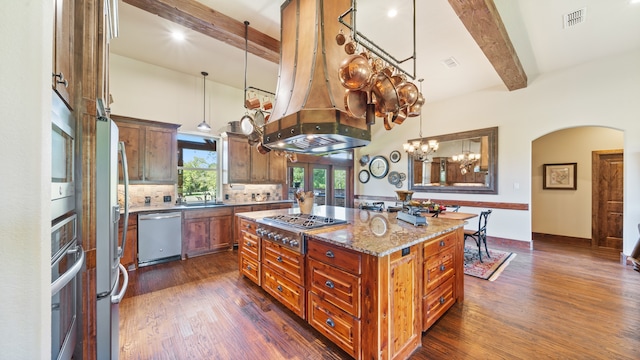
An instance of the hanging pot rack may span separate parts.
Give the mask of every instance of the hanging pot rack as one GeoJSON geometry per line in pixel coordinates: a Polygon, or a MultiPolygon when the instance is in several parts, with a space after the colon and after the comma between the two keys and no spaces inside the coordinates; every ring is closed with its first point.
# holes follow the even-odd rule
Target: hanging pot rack
{"type": "MultiPolygon", "coordinates": [[[[265,90],[252,86],[247,86],[247,79],[248,57],[248,27],[251,22],[244,20],[245,30],[245,47],[244,70],[244,99],[246,102],[247,96],[247,90],[251,90],[265,94],[275,97],[275,93],[265,90]]],[[[247,106],[243,101],[245,109],[249,110],[247,106]]]]}
{"type": "Polygon", "coordinates": [[[417,1],[413,0],[413,43],[413,51],[411,56],[403,60],[397,59],[379,46],[374,42],[361,33],[357,31],[356,24],[356,19],[357,7],[356,0],[352,0],[351,8],[341,15],[338,19],[339,22],[351,30],[351,36],[354,42],[362,46],[402,73],[414,80],[416,79],[416,11],[415,9],[417,1]],[[413,59],[413,71],[411,72],[401,67],[401,64],[413,59]],[[352,25],[344,21],[344,18],[351,14],[352,14],[352,25]]]}

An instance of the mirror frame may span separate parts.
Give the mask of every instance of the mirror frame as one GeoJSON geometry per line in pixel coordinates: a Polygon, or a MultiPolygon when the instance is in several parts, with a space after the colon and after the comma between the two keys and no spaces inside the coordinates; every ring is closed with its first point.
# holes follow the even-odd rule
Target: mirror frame
{"type": "MultiPolygon", "coordinates": [[[[486,194],[498,194],[498,127],[486,128],[436,136],[423,137],[421,141],[436,140],[440,142],[467,139],[488,136],[489,149],[487,149],[489,158],[488,170],[486,175],[488,179],[486,186],[446,186],[418,185],[413,183],[414,169],[413,167],[414,161],[411,157],[407,156],[408,160],[408,180],[409,178],[408,190],[423,192],[446,193],[463,193],[486,194]]],[[[409,140],[409,142],[421,140],[421,138],[409,140]]]]}

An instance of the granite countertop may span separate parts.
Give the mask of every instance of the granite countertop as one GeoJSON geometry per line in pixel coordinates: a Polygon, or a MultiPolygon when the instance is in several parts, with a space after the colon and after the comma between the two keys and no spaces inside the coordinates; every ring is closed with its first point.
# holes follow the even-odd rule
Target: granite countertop
{"type": "MultiPolygon", "coordinates": [[[[390,213],[329,206],[314,206],[312,213],[316,215],[332,217],[346,220],[348,224],[332,226],[305,231],[305,234],[309,235],[316,239],[371,255],[380,257],[385,256],[410,246],[423,242],[464,226],[464,221],[460,220],[432,218],[427,218],[428,226],[415,226],[396,218],[397,213],[390,213]]],[[[270,210],[236,214],[238,216],[253,220],[258,220],[264,217],[281,214],[296,213],[299,209],[284,209],[280,210],[270,210]]]]}
{"type": "Polygon", "coordinates": [[[254,205],[286,203],[293,203],[293,200],[274,200],[270,201],[236,202],[211,203],[206,205],[178,205],[174,203],[167,203],[147,205],[137,206],[131,206],[129,209],[129,213],[133,213],[153,211],[162,211],[179,210],[198,209],[209,208],[228,207],[250,205],[254,205]]]}

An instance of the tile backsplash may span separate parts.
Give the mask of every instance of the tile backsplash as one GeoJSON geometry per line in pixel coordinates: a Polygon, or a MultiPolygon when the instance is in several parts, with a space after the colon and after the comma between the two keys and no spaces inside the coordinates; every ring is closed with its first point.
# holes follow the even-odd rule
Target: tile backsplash
{"type": "MultiPolygon", "coordinates": [[[[176,189],[175,185],[129,185],[129,191],[130,207],[145,206],[145,197],[150,197],[150,205],[158,205],[164,203],[164,196],[171,196],[171,203],[175,203],[175,199],[176,189]]],[[[124,193],[124,185],[118,185],[118,201],[121,206],[123,205],[124,193]]]]}
{"type": "Polygon", "coordinates": [[[223,199],[224,202],[235,203],[246,203],[254,201],[256,196],[259,195],[263,198],[263,201],[277,201],[282,200],[282,185],[278,184],[225,184],[222,189],[223,199]]]}
{"type": "MultiPolygon", "coordinates": [[[[229,203],[248,203],[256,200],[256,196],[262,197],[263,201],[277,201],[282,200],[282,185],[276,184],[224,184],[222,190],[222,199],[217,199],[229,203]]],[[[130,207],[145,206],[145,197],[150,197],[150,206],[163,204],[165,196],[171,196],[171,203],[175,204],[176,198],[176,185],[130,185],[129,190],[130,207]]],[[[118,202],[123,207],[124,189],[123,185],[118,185],[118,202]]]]}

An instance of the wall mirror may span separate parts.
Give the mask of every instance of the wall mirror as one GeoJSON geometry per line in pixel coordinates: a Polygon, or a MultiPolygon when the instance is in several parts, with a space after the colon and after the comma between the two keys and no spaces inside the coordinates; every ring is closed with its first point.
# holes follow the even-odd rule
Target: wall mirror
{"type": "MultiPolygon", "coordinates": [[[[422,138],[423,143],[433,140],[438,140],[438,149],[428,155],[425,162],[408,157],[408,170],[409,190],[417,191],[447,193],[466,193],[497,194],[498,156],[498,127],[488,128],[422,138]]],[[[421,139],[413,139],[408,142],[418,141],[421,139]]]]}

